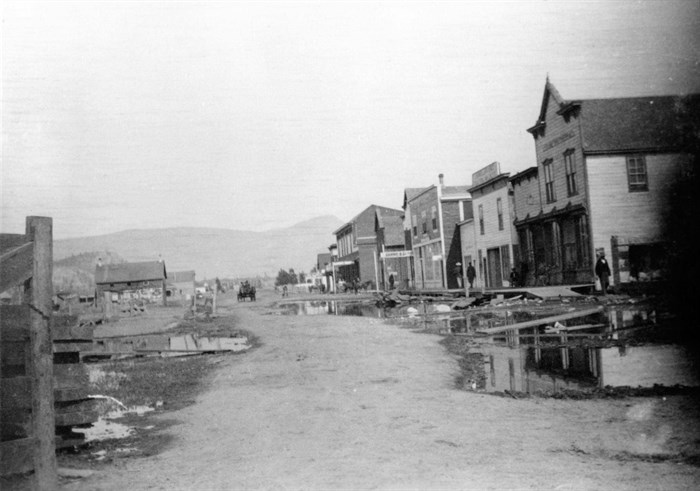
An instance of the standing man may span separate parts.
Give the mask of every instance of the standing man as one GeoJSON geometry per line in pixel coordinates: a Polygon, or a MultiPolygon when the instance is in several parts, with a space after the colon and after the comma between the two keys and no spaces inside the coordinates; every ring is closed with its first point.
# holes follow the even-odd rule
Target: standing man
{"type": "Polygon", "coordinates": [[[595,275],[599,278],[602,292],[602,295],[606,295],[609,283],[609,277],[611,273],[609,266],[605,258],[605,253],[603,250],[600,254],[595,266],[595,275]]]}
{"type": "Polygon", "coordinates": [[[473,283],[476,276],[476,271],[471,262],[469,262],[466,273],[469,284],[470,289],[474,288],[473,287],[473,283]]]}
{"type": "Polygon", "coordinates": [[[463,274],[461,262],[457,262],[455,267],[454,270],[454,275],[456,278],[458,286],[461,289],[463,286],[463,274]]]}

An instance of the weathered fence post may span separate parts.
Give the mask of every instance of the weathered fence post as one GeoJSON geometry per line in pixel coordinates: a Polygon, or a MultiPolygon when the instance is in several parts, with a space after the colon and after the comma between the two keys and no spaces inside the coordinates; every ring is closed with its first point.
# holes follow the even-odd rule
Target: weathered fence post
{"type": "Polygon", "coordinates": [[[25,291],[25,301],[30,307],[30,332],[32,363],[28,366],[28,373],[35,388],[32,392],[32,424],[36,442],[34,465],[37,488],[41,490],[57,489],[57,466],[55,452],[55,427],[53,377],[53,351],[51,334],[52,302],[53,289],[52,284],[52,219],[45,217],[26,217],[26,237],[33,242],[33,271],[31,280],[27,280],[25,291]]]}

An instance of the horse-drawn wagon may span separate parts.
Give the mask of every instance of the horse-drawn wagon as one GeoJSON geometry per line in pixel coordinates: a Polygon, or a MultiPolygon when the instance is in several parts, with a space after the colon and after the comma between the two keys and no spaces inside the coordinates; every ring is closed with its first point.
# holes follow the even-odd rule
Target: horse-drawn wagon
{"type": "Polygon", "coordinates": [[[238,301],[245,301],[246,298],[250,298],[252,302],[256,300],[256,288],[250,285],[248,281],[246,281],[241,283],[238,292],[237,297],[238,301]]]}

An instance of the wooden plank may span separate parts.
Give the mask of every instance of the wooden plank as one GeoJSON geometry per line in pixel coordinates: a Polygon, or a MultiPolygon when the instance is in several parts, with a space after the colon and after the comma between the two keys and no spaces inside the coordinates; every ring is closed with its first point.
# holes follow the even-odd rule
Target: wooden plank
{"type": "Polygon", "coordinates": [[[2,360],[2,366],[4,367],[8,365],[18,365],[22,366],[26,364],[27,354],[29,350],[27,341],[6,341],[3,336],[2,344],[0,346],[0,356],[2,360]]]}
{"type": "Polygon", "coordinates": [[[33,434],[37,442],[34,453],[34,468],[38,489],[54,489],[58,488],[57,466],[55,448],[55,425],[53,375],[53,357],[51,333],[53,287],[52,283],[53,263],[53,244],[52,219],[45,217],[27,217],[25,234],[33,241],[32,281],[25,286],[25,300],[32,306],[30,313],[31,358],[32,362],[28,369],[28,375],[32,377],[32,412],[33,434]]]}
{"type": "Polygon", "coordinates": [[[30,437],[30,424],[28,414],[28,412],[24,418],[14,418],[10,412],[3,410],[0,414],[2,417],[2,423],[0,426],[0,441],[15,440],[30,437]]]}
{"type": "Polygon", "coordinates": [[[21,284],[33,276],[33,264],[34,258],[33,254],[34,248],[34,244],[29,242],[0,256],[0,292],[3,292],[10,288],[21,284]]]}
{"type": "Polygon", "coordinates": [[[93,348],[93,341],[85,342],[65,342],[59,341],[53,343],[53,353],[61,353],[80,352],[94,349],[93,348]]]}
{"type": "Polygon", "coordinates": [[[30,323],[29,314],[29,306],[25,304],[26,305],[4,305],[0,306],[0,328],[3,332],[2,338],[5,339],[5,330],[13,327],[22,328],[28,332],[30,323]]]}
{"type": "Polygon", "coordinates": [[[23,234],[16,234],[2,233],[0,236],[0,254],[5,254],[11,250],[21,246],[28,242],[27,237],[23,234]]]}
{"type": "Polygon", "coordinates": [[[78,325],[76,320],[76,325],[54,325],[52,329],[52,335],[54,342],[70,340],[75,341],[92,341],[94,337],[94,325],[78,325]]]}
{"type": "Polygon", "coordinates": [[[508,325],[484,329],[478,329],[477,332],[487,334],[491,334],[498,333],[510,330],[517,330],[527,328],[535,327],[547,324],[552,324],[556,322],[583,317],[601,312],[604,308],[600,306],[594,308],[579,310],[555,316],[544,318],[508,325]]]}
{"type": "MultiPolygon", "coordinates": [[[[27,472],[34,469],[34,461],[33,456],[36,443],[36,437],[0,442],[0,475],[5,476],[27,472]]],[[[56,489],[54,488],[40,488],[38,489],[56,489]]]]}
{"type": "Polygon", "coordinates": [[[4,378],[0,380],[0,396],[3,408],[31,408],[31,379],[25,376],[24,377],[4,378]]]}
{"type": "MultiPolygon", "coordinates": [[[[31,409],[31,378],[24,376],[5,379],[0,379],[0,394],[2,397],[2,408],[20,408],[26,410],[31,409]]],[[[68,386],[56,387],[53,391],[53,399],[57,402],[63,402],[87,399],[89,390],[87,384],[82,386],[68,386]]]]}
{"type": "Polygon", "coordinates": [[[59,405],[56,409],[56,426],[71,426],[87,424],[97,421],[99,415],[98,414],[96,408],[95,400],[90,399],[67,405],[59,405]]]}

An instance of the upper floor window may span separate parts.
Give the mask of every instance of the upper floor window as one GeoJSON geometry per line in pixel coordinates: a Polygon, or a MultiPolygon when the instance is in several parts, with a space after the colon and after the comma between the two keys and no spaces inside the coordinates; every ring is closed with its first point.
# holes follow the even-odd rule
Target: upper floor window
{"type": "Polygon", "coordinates": [[[416,215],[412,215],[412,224],[413,236],[416,237],[418,236],[417,227],[417,217],[416,215]]]}
{"type": "Polygon", "coordinates": [[[483,235],[485,234],[484,217],[483,209],[483,205],[479,205],[478,207],[479,223],[480,230],[480,234],[483,235]]]}
{"type": "Polygon", "coordinates": [[[431,210],[432,218],[432,230],[437,232],[438,228],[438,221],[437,210],[435,206],[433,206],[431,210]]]}
{"type": "Polygon", "coordinates": [[[421,215],[422,223],[422,234],[427,234],[427,216],[426,211],[422,211],[421,215]]]}
{"type": "Polygon", "coordinates": [[[648,191],[648,184],[646,164],[645,160],[643,156],[627,156],[627,164],[628,184],[630,192],[644,191],[648,191]]]}
{"type": "Polygon", "coordinates": [[[546,202],[549,203],[556,201],[556,196],[555,196],[552,159],[548,159],[543,162],[544,176],[545,186],[546,202]]]}
{"type": "Polygon", "coordinates": [[[573,149],[569,149],[564,154],[564,158],[566,175],[566,179],[568,196],[572,196],[578,194],[576,180],[575,153],[573,149]]]}
{"type": "Polygon", "coordinates": [[[499,231],[504,229],[503,210],[502,203],[502,199],[498,197],[496,202],[497,206],[498,226],[499,231]]]}

